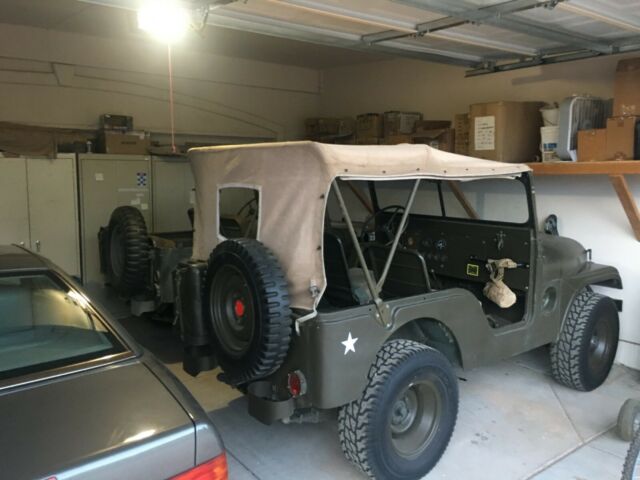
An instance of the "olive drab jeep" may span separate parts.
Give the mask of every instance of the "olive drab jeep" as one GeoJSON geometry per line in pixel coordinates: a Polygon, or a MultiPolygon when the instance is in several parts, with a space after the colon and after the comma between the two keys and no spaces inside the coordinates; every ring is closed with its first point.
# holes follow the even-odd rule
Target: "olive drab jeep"
{"type": "Polygon", "coordinates": [[[623,288],[617,269],[592,262],[588,251],[574,240],[538,231],[531,171],[524,165],[491,162],[439,151],[423,145],[375,146],[341,146],[304,142],[192,149],[189,154],[197,186],[192,257],[175,271],[176,302],[185,350],[184,369],[192,375],[220,366],[222,380],[247,394],[250,414],[265,423],[317,420],[337,408],[340,444],[347,458],[366,475],[379,479],[410,479],[424,477],[440,459],[454,431],[458,410],[458,388],[453,366],[470,369],[550,344],[552,374],[560,383],[581,391],[595,390],[606,379],[616,354],[620,303],[593,291],[592,286],[623,288]],[[223,214],[253,200],[252,229],[224,229],[223,214]]]}

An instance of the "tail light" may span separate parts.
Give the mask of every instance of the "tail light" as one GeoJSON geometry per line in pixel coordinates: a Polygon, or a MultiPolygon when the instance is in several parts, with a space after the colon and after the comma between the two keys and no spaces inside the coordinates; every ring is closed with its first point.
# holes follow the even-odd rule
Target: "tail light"
{"type": "Polygon", "coordinates": [[[215,458],[192,469],[171,478],[171,480],[228,480],[228,468],[225,454],[223,453],[215,458]]]}
{"type": "Polygon", "coordinates": [[[300,370],[297,370],[288,374],[287,385],[290,395],[295,398],[307,394],[307,386],[306,379],[304,375],[300,370]]]}

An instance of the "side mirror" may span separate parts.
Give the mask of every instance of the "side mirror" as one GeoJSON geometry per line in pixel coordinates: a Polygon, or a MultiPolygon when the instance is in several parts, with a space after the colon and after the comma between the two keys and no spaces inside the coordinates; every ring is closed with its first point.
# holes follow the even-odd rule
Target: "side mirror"
{"type": "Polygon", "coordinates": [[[558,225],[558,217],[554,214],[550,214],[546,219],[544,223],[544,229],[545,233],[552,235],[559,236],[558,225]]]}

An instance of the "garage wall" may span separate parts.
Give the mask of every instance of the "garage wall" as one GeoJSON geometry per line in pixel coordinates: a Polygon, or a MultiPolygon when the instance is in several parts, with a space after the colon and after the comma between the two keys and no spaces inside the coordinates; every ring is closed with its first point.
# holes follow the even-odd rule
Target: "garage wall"
{"type": "MultiPolygon", "coordinates": [[[[0,23],[0,120],[38,125],[80,128],[96,128],[101,113],[127,114],[134,117],[135,128],[160,132],[169,132],[167,48],[142,36],[123,40],[116,40],[0,23]]],[[[319,106],[319,75],[317,70],[211,55],[197,51],[193,44],[174,47],[173,57],[176,127],[178,133],[277,138],[297,138],[303,134],[305,117],[315,115],[319,106]]]]}
{"type": "MultiPolygon", "coordinates": [[[[616,64],[620,57],[605,57],[598,59],[580,61],[465,79],[463,68],[406,60],[393,60],[369,64],[323,70],[323,89],[321,99],[321,111],[323,115],[355,115],[365,112],[381,112],[387,110],[422,111],[427,119],[452,119],[454,114],[467,111],[471,103],[501,100],[540,100],[549,102],[558,101],[574,93],[586,93],[606,97],[613,96],[613,81],[616,64]]],[[[636,241],[620,204],[607,178],[570,177],[552,178],[536,178],[539,219],[543,219],[550,213],[559,214],[561,234],[574,238],[593,250],[594,261],[614,265],[620,269],[626,289],[621,292],[611,291],[612,295],[624,300],[619,361],[640,369],[640,297],[636,294],[640,281],[640,242],[636,241]]],[[[640,178],[628,177],[628,183],[640,203],[640,178]]]]}
{"type": "Polygon", "coordinates": [[[500,100],[558,101],[575,93],[586,93],[610,98],[613,94],[613,79],[618,57],[611,57],[538,67],[470,78],[464,78],[465,68],[410,60],[396,60],[324,70],[321,109],[324,114],[346,115],[389,110],[421,111],[427,119],[450,119],[454,114],[466,112],[470,104],[500,100]]]}

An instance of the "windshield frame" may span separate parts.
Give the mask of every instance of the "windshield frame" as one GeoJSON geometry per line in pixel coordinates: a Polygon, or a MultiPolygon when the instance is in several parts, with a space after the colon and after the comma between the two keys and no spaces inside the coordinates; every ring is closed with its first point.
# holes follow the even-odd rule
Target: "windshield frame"
{"type": "MultiPolygon", "coordinates": [[[[528,219],[522,222],[514,222],[476,218],[478,219],[470,218],[447,216],[446,211],[446,204],[441,193],[441,184],[442,180],[428,180],[424,183],[432,182],[438,185],[439,197],[439,205],[442,215],[417,214],[413,213],[410,215],[440,219],[451,221],[479,224],[485,224],[504,226],[530,228],[536,231],[536,219],[535,202],[530,174],[526,173],[509,180],[521,183],[524,189],[527,205],[527,211],[528,219]]],[[[375,213],[383,207],[380,206],[377,188],[377,181],[368,181],[367,183],[372,205],[375,213]]],[[[475,179],[469,181],[472,182],[485,179],[475,179]]],[[[489,179],[493,177],[486,177],[489,179]]]]}
{"type": "Polygon", "coordinates": [[[73,360],[79,356],[69,358],[69,364],[47,368],[43,365],[41,370],[0,379],[0,393],[7,389],[18,387],[37,382],[54,379],[68,375],[112,364],[136,357],[136,352],[118,330],[112,325],[110,320],[98,310],[91,300],[81,291],[55,271],[46,269],[22,269],[15,271],[0,271],[0,278],[29,276],[30,275],[41,275],[46,277],[62,290],[66,292],[72,291],[87,299],[87,306],[88,314],[92,315],[113,337],[122,351],[115,353],[102,354],[97,353],[95,358],[73,360]]]}

